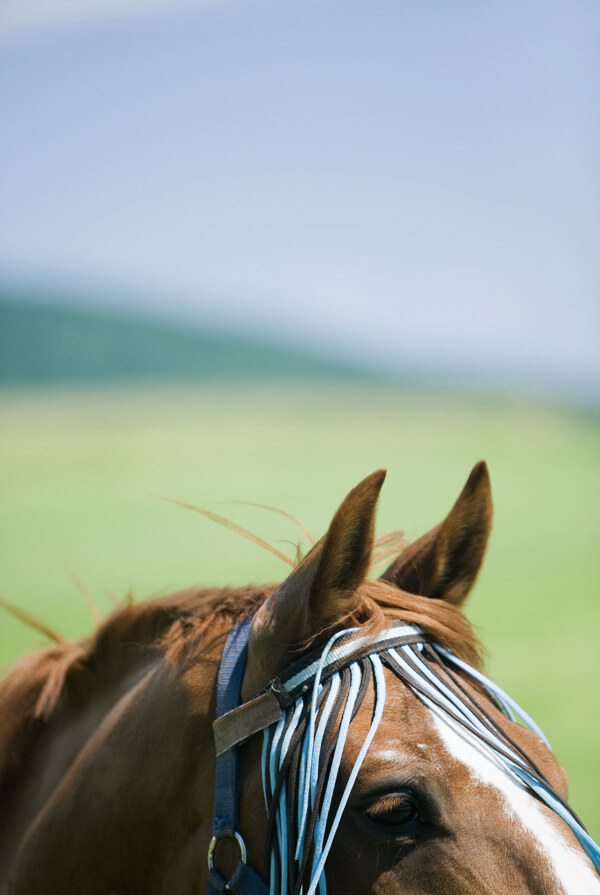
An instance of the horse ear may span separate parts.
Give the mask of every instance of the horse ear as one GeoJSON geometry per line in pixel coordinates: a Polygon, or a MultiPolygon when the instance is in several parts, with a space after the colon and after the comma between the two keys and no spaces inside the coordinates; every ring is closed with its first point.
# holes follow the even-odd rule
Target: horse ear
{"type": "Polygon", "coordinates": [[[323,632],[331,630],[351,614],[358,604],[357,589],[366,576],[370,564],[373,545],[376,504],[386,471],[380,470],[365,479],[350,492],[338,509],[325,536],[318,542],[290,575],[258,610],[252,624],[249,643],[249,657],[243,693],[252,694],[292,661],[294,650],[323,632]]]}
{"type": "Polygon", "coordinates": [[[482,461],[475,465],[461,494],[445,520],[406,549],[381,577],[407,592],[444,600],[455,605],[460,605],[472,588],[482,563],[486,549],[492,521],[492,506],[490,482],[486,464],[482,461]]]}

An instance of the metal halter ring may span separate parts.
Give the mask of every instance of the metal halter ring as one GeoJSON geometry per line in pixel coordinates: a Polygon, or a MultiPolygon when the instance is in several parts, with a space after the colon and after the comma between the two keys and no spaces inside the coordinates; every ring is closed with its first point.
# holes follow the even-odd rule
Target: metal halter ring
{"type": "Polygon", "coordinates": [[[214,871],[214,862],[213,858],[215,849],[218,841],[225,838],[234,838],[237,842],[240,852],[240,859],[242,863],[247,864],[247,855],[245,842],[241,835],[236,830],[232,833],[225,833],[213,836],[208,849],[208,865],[209,871],[214,871]]]}

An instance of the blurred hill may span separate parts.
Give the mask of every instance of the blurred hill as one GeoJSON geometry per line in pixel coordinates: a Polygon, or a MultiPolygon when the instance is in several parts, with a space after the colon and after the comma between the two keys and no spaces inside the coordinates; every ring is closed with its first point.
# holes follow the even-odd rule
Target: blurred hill
{"type": "Polygon", "coordinates": [[[179,380],[345,379],[372,378],[368,371],[295,348],[215,331],[211,332],[175,324],[159,322],[131,315],[93,309],[82,310],[31,296],[17,300],[0,291],[0,384],[22,384],[123,381],[144,379],[179,380]]]}

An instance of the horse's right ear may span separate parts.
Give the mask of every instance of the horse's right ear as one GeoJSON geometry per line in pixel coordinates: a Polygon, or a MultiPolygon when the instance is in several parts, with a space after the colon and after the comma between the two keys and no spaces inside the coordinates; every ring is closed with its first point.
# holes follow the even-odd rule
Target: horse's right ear
{"type": "Polygon", "coordinates": [[[474,467],[462,492],[445,520],[406,549],[381,577],[407,592],[444,600],[459,606],[472,588],[482,563],[486,549],[492,521],[492,506],[490,482],[486,464],[482,461],[474,467]]]}
{"type": "Polygon", "coordinates": [[[349,493],[338,509],[325,536],[317,543],[290,575],[257,611],[250,632],[248,664],[242,692],[244,698],[252,695],[299,655],[298,650],[304,644],[321,636],[327,636],[340,627],[358,606],[357,589],[366,576],[370,565],[373,545],[376,504],[386,471],[380,470],[367,477],[349,493]]]}

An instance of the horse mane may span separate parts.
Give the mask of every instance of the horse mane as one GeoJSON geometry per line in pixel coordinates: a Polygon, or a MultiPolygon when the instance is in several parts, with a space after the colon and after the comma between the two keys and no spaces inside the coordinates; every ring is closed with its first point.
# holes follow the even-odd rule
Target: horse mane
{"type": "MultiPolygon", "coordinates": [[[[181,652],[191,633],[207,629],[220,619],[236,618],[248,613],[265,598],[270,589],[247,587],[242,589],[218,588],[207,590],[190,589],[156,599],[127,604],[116,610],[88,637],[74,643],[59,638],[53,645],[18,660],[9,667],[8,673],[0,683],[0,790],[7,775],[21,764],[22,757],[57,711],[64,699],[71,696],[79,702],[92,697],[111,673],[115,673],[127,660],[145,653],[159,656],[169,652],[171,658],[181,652]]],[[[38,623],[28,620],[32,627],[43,630],[38,623]]]]}
{"type": "MultiPolygon", "coordinates": [[[[223,640],[232,624],[253,612],[276,589],[276,585],[235,588],[188,589],[163,597],[121,605],[86,638],[76,643],[65,641],[53,632],[54,645],[17,661],[0,684],[0,792],[8,776],[21,766],[24,756],[67,697],[72,697],[80,703],[93,697],[111,673],[115,674],[129,658],[152,653],[175,665],[186,667],[198,661],[223,640]]],[[[468,661],[478,665],[481,647],[468,620],[456,607],[443,601],[409,594],[382,580],[366,580],[358,591],[361,597],[358,610],[340,621],[345,626],[363,626],[366,632],[377,633],[398,619],[418,625],[435,640],[468,661]]],[[[399,532],[377,539],[378,556],[374,557],[374,566],[402,541],[399,532]]],[[[20,613],[20,619],[45,633],[46,626],[20,613]]],[[[310,648],[315,642],[299,644],[300,649],[310,648]]]]}
{"type": "MultiPolygon", "coordinates": [[[[17,661],[0,686],[4,722],[0,727],[0,754],[6,755],[4,736],[7,718],[25,729],[36,723],[51,718],[67,687],[80,692],[93,689],[94,680],[125,654],[146,649],[154,650],[172,663],[191,663],[208,650],[239,619],[246,617],[262,603],[276,586],[261,587],[190,589],[164,597],[127,605],[117,610],[87,638],[75,643],[62,640],[51,646],[17,661]],[[213,626],[221,633],[206,639],[213,626]]],[[[480,646],[468,621],[454,606],[439,600],[408,594],[381,580],[368,580],[360,587],[361,603],[357,612],[342,621],[349,626],[360,625],[375,633],[398,619],[419,625],[438,642],[470,661],[478,662],[480,646]]],[[[309,648],[313,643],[305,643],[302,648],[309,648]]]]}

